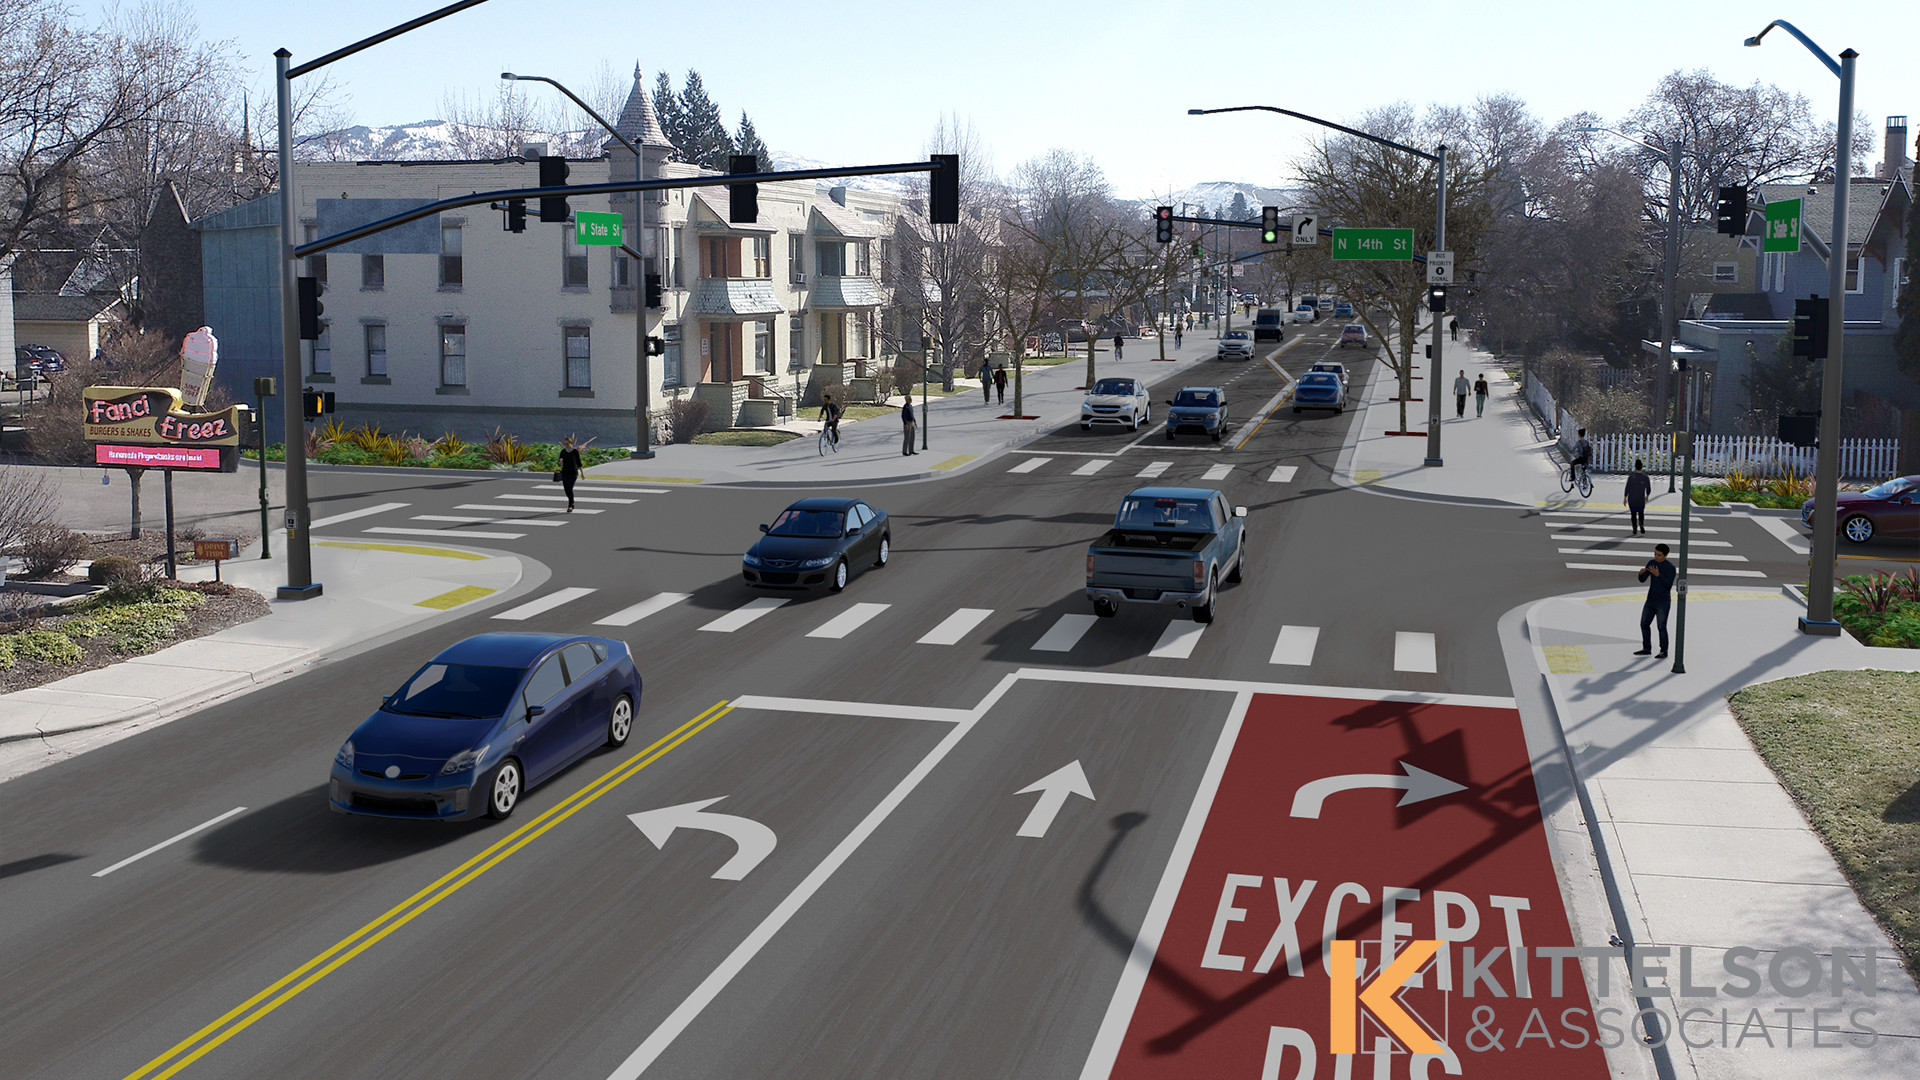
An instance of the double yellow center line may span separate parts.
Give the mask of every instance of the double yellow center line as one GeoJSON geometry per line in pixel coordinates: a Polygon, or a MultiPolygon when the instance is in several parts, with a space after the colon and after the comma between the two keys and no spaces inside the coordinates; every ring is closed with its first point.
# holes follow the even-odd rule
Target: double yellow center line
{"type": "Polygon", "coordinates": [[[416,918],[575,813],[583,809],[733,709],[729,702],[721,702],[700,714],[386,912],[135,1071],[125,1080],[167,1080],[401,927],[416,918]]]}

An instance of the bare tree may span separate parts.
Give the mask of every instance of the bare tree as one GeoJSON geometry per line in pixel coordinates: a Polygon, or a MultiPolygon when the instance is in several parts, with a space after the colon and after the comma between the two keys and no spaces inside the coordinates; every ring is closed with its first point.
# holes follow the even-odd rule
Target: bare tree
{"type": "Polygon", "coordinates": [[[54,522],[58,509],[58,487],[50,470],[40,470],[19,466],[0,466],[0,552],[14,550],[33,527],[54,522]]]}
{"type": "Polygon", "coordinates": [[[939,355],[944,390],[952,391],[956,365],[990,338],[990,307],[980,295],[982,278],[997,238],[997,216],[988,213],[995,187],[991,160],[971,122],[943,114],[926,142],[925,153],[956,153],[960,159],[959,198],[962,214],[959,224],[932,225],[926,214],[927,180],[915,173],[906,185],[907,212],[896,216],[889,257],[881,266],[882,279],[891,294],[895,316],[880,332],[897,351],[917,346],[939,355]]]}

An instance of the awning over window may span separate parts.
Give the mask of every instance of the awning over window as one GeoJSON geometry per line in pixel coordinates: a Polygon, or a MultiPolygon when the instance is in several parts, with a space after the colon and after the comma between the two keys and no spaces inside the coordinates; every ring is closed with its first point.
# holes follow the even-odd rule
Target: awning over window
{"type": "Polygon", "coordinates": [[[812,309],[841,309],[879,307],[884,303],[882,292],[872,279],[864,277],[823,277],[814,277],[811,283],[807,306],[812,309]]]}
{"type": "Polygon", "coordinates": [[[772,280],[766,279],[732,279],[696,278],[690,293],[688,313],[705,321],[748,321],[785,313],[775,296],[772,280]]]}

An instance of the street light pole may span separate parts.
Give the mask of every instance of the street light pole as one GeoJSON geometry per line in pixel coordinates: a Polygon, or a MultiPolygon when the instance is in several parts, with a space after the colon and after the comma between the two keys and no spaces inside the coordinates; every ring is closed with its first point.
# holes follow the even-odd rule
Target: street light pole
{"type": "Polygon", "coordinates": [[[1848,206],[1856,51],[1844,50],[1837,62],[1798,29],[1783,20],[1775,20],[1744,44],[1754,48],[1775,25],[1787,31],[1819,58],[1840,80],[1832,224],[1829,242],[1829,318],[1827,355],[1822,375],[1822,397],[1816,467],[1812,549],[1805,615],[1798,619],[1799,630],[1809,635],[1838,636],[1843,628],[1833,617],[1833,587],[1836,564],[1838,464],[1844,337],[1845,277],[1848,248],[1848,206]]]}

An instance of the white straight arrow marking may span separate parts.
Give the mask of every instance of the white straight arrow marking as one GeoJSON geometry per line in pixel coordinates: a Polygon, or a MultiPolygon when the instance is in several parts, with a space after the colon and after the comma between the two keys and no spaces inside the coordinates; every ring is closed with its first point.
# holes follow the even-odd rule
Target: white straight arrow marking
{"type": "Polygon", "coordinates": [[[1044,837],[1069,794],[1076,794],[1091,800],[1096,799],[1077,759],[1016,793],[1018,795],[1040,792],[1041,796],[1015,835],[1022,837],[1044,837]]]}
{"type": "Polygon", "coordinates": [[[1402,807],[1418,802],[1466,790],[1466,786],[1402,762],[1398,762],[1405,775],[1375,774],[1351,774],[1326,777],[1304,784],[1297,790],[1290,813],[1291,817],[1316,819],[1320,817],[1322,804],[1328,796],[1342,791],[1371,788],[1400,789],[1406,792],[1396,805],[1402,807]]]}
{"type": "Polygon", "coordinates": [[[773,830],[761,823],[744,817],[704,812],[704,808],[726,797],[725,796],[628,815],[629,819],[661,850],[677,828],[693,828],[716,832],[729,837],[738,844],[738,851],[711,876],[716,880],[740,880],[776,849],[777,838],[773,830]]]}

